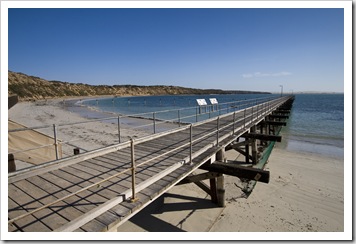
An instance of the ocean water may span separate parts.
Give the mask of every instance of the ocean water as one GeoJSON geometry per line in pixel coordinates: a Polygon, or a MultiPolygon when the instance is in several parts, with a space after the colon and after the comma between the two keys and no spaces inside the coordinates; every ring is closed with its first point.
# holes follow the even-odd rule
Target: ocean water
{"type": "Polygon", "coordinates": [[[178,117],[180,118],[180,122],[192,123],[237,110],[249,106],[249,104],[258,102],[261,99],[265,99],[278,96],[279,95],[265,94],[230,94],[228,95],[178,95],[156,96],[119,97],[115,97],[102,99],[95,99],[83,101],[82,104],[89,107],[93,108],[94,110],[108,112],[115,114],[128,115],[134,115],[141,117],[152,119],[170,120],[178,122],[178,117]],[[212,107],[206,107],[198,108],[196,99],[205,99],[205,100],[209,106],[211,104],[209,99],[216,98],[219,104],[212,107]],[[219,106],[218,110],[216,106],[219,106]]]}
{"type": "MultiPolygon", "coordinates": [[[[302,152],[308,152],[340,158],[344,156],[344,94],[296,94],[291,113],[286,127],[281,130],[282,142],[277,146],[288,150],[302,152]]],[[[248,102],[269,97],[276,97],[280,95],[273,94],[236,94],[232,95],[198,95],[158,96],[124,97],[84,100],[82,104],[100,112],[125,115],[135,115],[140,114],[139,117],[160,119],[178,121],[178,115],[181,122],[191,122],[200,121],[224,113],[244,108],[248,102]],[[205,99],[209,104],[209,98],[216,98],[220,104],[225,103],[230,103],[220,107],[220,113],[215,110],[206,110],[198,111],[196,99],[205,99]],[[159,112],[157,111],[175,110],[168,112],[159,112]]]]}
{"type": "Polygon", "coordinates": [[[296,94],[291,113],[286,127],[282,128],[282,147],[289,150],[315,153],[340,158],[344,157],[344,94],[296,94]]]}

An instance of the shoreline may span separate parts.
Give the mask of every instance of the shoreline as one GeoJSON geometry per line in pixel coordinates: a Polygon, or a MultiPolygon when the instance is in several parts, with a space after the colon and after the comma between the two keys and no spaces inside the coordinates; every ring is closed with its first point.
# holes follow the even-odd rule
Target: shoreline
{"type": "MultiPolygon", "coordinates": [[[[337,159],[344,160],[344,148],[339,147],[335,145],[328,144],[316,143],[312,141],[308,141],[295,139],[293,135],[288,134],[283,127],[280,134],[282,137],[282,142],[277,144],[279,147],[291,152],[304,153],[312,153],[317,155],[331,157],[337,159]]],[[[100,110],[86,105],[75,105],[80,100],[74,99],[71,108],[66,108],[70,111],[74,112],[76,111],[70,110],[74,107],[80,108],[79,114],[85,118],[95,118],[92,116],[87,115],[92,113],[98,116],[98,118],[106,118],[102,115],[108,115],[109,118],[111,114],[112,115],[123,115],[118,113],[100,110]]],[[[93,100],[98,99],[89,97],[84,100],[93,100]]],[[[141,119],[145,120],[147,118],[131,117],[134,119],[141,119]]],[[[101,97],[105,99],[109,97],[101,97]]]]}
{"type": "MultiPolygon", "coordinates": [[[[130,232],[155,231],[186,231],[195,232],[199,231],[222,232],[260,232],[322,232],[326,231],[341,232],[345,230],[344,221],[344,164],[343,159],[324,156],[314,153],[292,152],[284,149],[277,143],[271,154],[266,169],[271,172],[270,184],[258,183],[249,197],[245,198],[236,184],[238,178],[225,176],[226,197],[226,204],[225,208],[219,208],[212,204],[208,195],[193,184],[173,187],[170,191],[158,199],[147,208],[119,227],[118,231],[130,232]]],[[[59,104],[64,99],[55,99],[39,105],[34,102],[20,102],[9,110],[9,118],[30,127],[39,125],[63,122],[76,122],[88,120],[76,113],[68,110],[59,104]]],[[[73,128],[67,128],[59,131],[59,138],[63,140],[81,139],[84,147],[89,150],[95,146],[105,146],[111,143],[118,143],[117,132],[117,125],[112,123],[95,122],[77,125],[73,128]],[[95,138],[94,140],[87,134],[92,134],[95,138]]],[[[123,127],[122,137],[147,135],[142,131],[130,128],[130,123],[123,127]]],[[[226,152],[228,160],[236,160],[240,155],[233,150],[226,152]]],[[[69,155],[72,150],[68,150],[69,155]]]]}

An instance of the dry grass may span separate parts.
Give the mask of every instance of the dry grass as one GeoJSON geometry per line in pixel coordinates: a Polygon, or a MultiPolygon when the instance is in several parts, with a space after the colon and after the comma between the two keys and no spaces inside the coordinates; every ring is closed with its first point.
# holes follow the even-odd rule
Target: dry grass
{"type": "Polygon", "coordinates": [[[234,91],[225,91],[217,89],[199,89],[187,88],[176,86],[145,86],[123,85],[116,85],[112,86],[104,85],[95,86],[81,83],[73,83],[58,81],[48,81],[39,77],[31,76],[21,73],[8,71],[8,94],[17,94],[20,100],[34,100],[64,97],[89,96],[102,96],[106,95],[121,96],[164,95],[195,94],[221,94],[244,93],[260,93],[258,92],[234,91]]]}

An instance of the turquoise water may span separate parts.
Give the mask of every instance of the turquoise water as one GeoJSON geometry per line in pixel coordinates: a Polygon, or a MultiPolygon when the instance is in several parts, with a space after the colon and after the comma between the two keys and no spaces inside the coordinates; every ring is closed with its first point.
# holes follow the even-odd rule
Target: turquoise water
{"type": "MultiPolygon", "coordinates": [[[[296,94],[293,106],[287,126],[282,129],[282,142],[277,146],[294,151],[316,153],[339,158],[343,158],[344,150],[344,94],[296,94]]],[[[199,115],[199,121],[211,117],[215,116],[219,113],[231,112],[240,109],[244,107],[244,101],[249,101],[265,97],[275,97],[279,95],[257,94],[235,94],[233,95],[203,95],[199,96],[195,95],[165,96],[127,97],[123,97],[89,100],[83,101],[84,105],[94,108],[99,111],[117,114],[130,114],[147,113],[141,117],[161,119],[168,120],[172,118],[177,118],[177,110],[181,109],[179,115],[182,117],[191,115],[197,113],[196,105],[197,105],[196,99],[205,99],[209,104],[209,98],[217,98],[219,103],[230,103],[229,105],[221,107],[222,111],[216,113],[216,110],[204,115],[199,115]],[[175,112],[153,113],[158,111],[175,109],[175,112]],[[191,107],[191,109],[183,110],[187,107],[191,107]]],[[[195,122],[196,118],[193,116],[185,120],[185,122],[195,122]]],[[[199,112],[205,113],[204,110],[199,112]]]]}

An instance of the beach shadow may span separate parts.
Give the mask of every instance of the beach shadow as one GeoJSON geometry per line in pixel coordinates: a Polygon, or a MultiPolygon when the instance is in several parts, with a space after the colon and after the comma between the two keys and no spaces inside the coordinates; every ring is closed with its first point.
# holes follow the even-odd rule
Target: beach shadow
{"type": "Polygon", "coordinates": [[[130,219],[130,221],[140,227],[146,231],[151,232],[186,232],[180,228],[160,219],[152,215],[148,215],[144,217],[142,217],[138,215],[137,215],[130,219]]]}
{"type": "Polygon", "coordinates": [[[171,193],[166,193],[163,195],[130,219],[130,222],[138,226],[146,231],[153,232],[187,232],[183,228],[183,223],[187,221],[197,210],[202,209],[206,209],[217,208],[216,204],[212,203],[210,199],[206,199],[194,197],[171,193]],[[175,225],[153,215],[168,213],[166,212],[176,212],[179,216],[179,222],[175,225]]]}
{"type": "Polygon", "coordinates": [[[160,213],[165,212],[170,212],[188,210],[208,209],[213,208],[217,208],[216,204],[212,203],[210,199],[204,199],[196,197],[186,196],[178,194],[171,193],[168,193],[164,194],[165,199],[166,198],[174,198],[177,200],[179,199],[184,200],[188,200],[189,202],[185,201],[185,202],[164,203],[163,208],[162,208],[160,213]]]}

